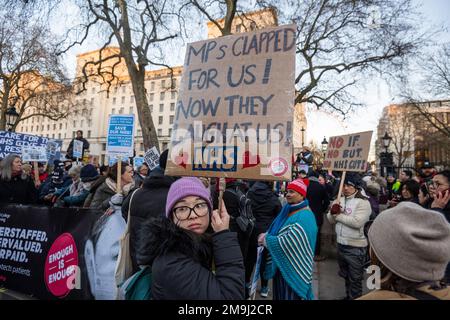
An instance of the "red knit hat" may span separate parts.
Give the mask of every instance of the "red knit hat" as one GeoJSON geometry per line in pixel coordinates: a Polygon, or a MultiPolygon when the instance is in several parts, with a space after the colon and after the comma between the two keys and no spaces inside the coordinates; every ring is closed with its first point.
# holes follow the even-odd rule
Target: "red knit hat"
{"type": "Polygon", "coordinates": [[[309,184],[309,182],[306,178],[307,182],[306,184],[305,181],[301,179],[297,179],[288,184],[287,188],[288,190],[290,189],[295,191],[302,195],[305,199],[306,198],[307,190],[307,184],[309,184]]]}

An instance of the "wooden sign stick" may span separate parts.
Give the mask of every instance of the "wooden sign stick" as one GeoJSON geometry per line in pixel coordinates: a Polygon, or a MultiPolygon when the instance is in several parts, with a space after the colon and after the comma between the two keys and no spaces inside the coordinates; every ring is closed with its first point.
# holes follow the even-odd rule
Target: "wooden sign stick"
{"type": "Polygon", "coordinates": [[[118,156],[117,169],[117,186],[116,193],[121,193],[121,177],[122,163],[121,156],[118,156]]]}
{"type": "Polygon", "coordinates": [[[38,166],[38,162],[36,161],[33,162],[34,172],[35,184],[40,184],[39,175],[38,166]]]}
{"type": "Polygon", "coordinates": [[[219,215],[221,215],[222,204],[223,200],[223,194],[226,188],[226,182],[225,178],[219,178],[219,194],[218,205],[219,215]]]}
{"type": "Polygon", "coordinates": [[[346,171],[343,171],[341,178],[340,185],[337,197],[337,203],[340,203],[341,194],[343,189],[345,179],[346,175],[346,171]]]}

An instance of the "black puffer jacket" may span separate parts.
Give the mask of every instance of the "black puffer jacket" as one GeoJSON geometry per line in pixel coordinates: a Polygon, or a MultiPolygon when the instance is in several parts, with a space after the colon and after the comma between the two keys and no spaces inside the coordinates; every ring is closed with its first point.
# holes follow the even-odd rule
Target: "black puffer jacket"
{"type": "Polygon", "coordinates": [[[29,176],[24,177],[20,175],[12,177],[10,181],[0,180],[0,202],[6,203],[34,204],[37,200],[38,194],[33,181],[29,176]]]}
{"type": "Polygon", "coordinates": [[[140,230],[137,260],[140,265],[152,265],[152,297],[156,300],[229,300],[244,299],[244,293],[245,269],[236,234],[227,230],[208,236],[200,236],[180,228],[165,218],[149,220],[140,230]],[[215,275],[212,271],[212,263],[214,259],[215,275]]]}
{"type": "MultiPolygon", "coordinates": [[[[137,235],[142,227],[143,224],[151,218],[157,218],[165,215],[165,208],[167,195],[171,185],[176,179],[172,177],[166,176],[162,173],[152,173],[152,175],[144,179],[142,187],[137,189],[136,193],[134,194],[131,207],[130,217],[130,253],[134,272],[138,271],[138,265],[136,261],[136,247],[137,235]]],[[[130,192],[128,196],[125,200],[122,206],[122,215],[127,222],[128,217],[128,211],[130,204],[131,197],[134,192],[130,192]]]]}
{"type": "Polygon", "coordinates": [[[319,226],[323,224],[324,217],[324,213],[327,212],[328,207],[330,203],[329,197],[325,187],[321,185],[318,181],[318,179],[314,177],[309,177],[309,185],[307,189],[307,195],[306,197],[309,202],[309,206],[314,214],[315,216],[317,225],[319,226]]]}
{"type": "Polygon", "coordinates": [[[254,216],[256,220],[255,225],[255,230],[256,234],[258,234],[266,232],[272,222],[281,210],[282,206],[278,198],[270,187],[266,183],[261,181],[258,181],[253,184],[248,193],[248,197],[251,201],[252,211],[254,216]]]}

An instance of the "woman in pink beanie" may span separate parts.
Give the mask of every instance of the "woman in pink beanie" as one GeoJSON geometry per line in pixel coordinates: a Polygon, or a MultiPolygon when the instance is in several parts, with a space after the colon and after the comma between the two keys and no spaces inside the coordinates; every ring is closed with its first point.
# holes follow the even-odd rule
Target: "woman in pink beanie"
{"type": "Polygon", "coordinates": [[[220,215],[217,209],[213,211],[209,192],[199,178],[187,177],[178,180],[171,185],[167,198],[165,217],[158,220],[154,220],[143,229],[147,236],[141,238],[150,240],[141,244],[145,249],[138,252],[147,252],[148,255],[137,256],[138,265],[152,265],[152,298],[156,300],[203,300],[244,299],[244,283],[245,271],[242,256],[237,238],[237,234],[229,231],[229,216],[223,204],[220,215]]]}

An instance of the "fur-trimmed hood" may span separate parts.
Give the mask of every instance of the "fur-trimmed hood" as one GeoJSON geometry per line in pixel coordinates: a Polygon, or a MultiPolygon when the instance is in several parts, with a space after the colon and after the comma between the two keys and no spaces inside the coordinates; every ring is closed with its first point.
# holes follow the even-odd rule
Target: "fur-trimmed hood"
{"type": "Polygon", "coordinates": [[[153,218],[146,222],[139,231],[137,238],[136,258],[138,265],[152,265],[157,256],[162,255],[166,252],[174,252],[190,257],[201,264],[208,269],[211,267],[212,255],[212,241],[209,233],[199,236],[192,232],[183,229],[177,226],[167,218],[153,218]]]}

